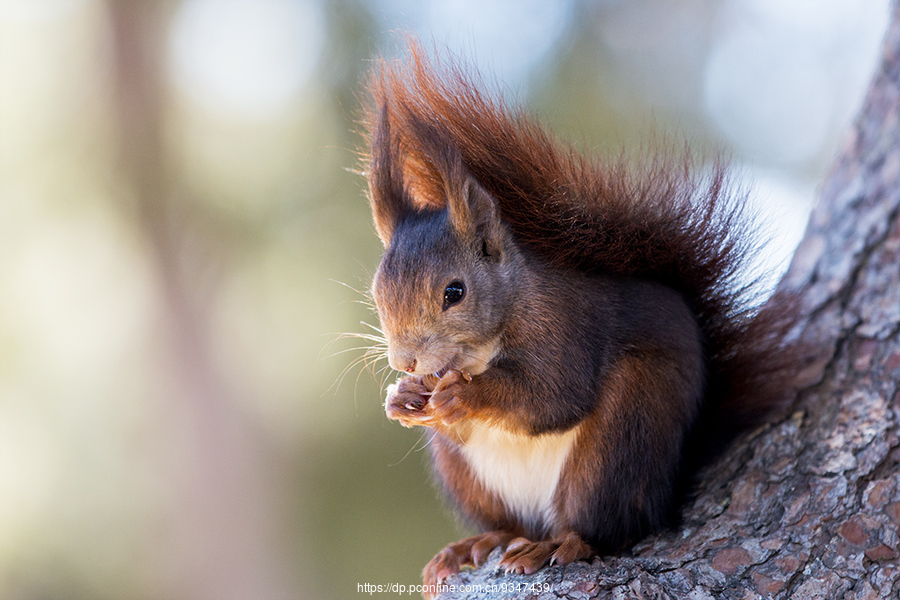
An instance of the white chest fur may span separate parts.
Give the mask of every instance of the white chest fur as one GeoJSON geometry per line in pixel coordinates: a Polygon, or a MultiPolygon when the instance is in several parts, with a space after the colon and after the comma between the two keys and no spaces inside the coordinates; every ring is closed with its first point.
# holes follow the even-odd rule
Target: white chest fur
{"type": "Polygon", "coordinates": [[[555,518],[553,498],[564,464],[575,443],[579,428],[575,427],[567,432],[532,436],[509,432],[503,429],[484,425],[475,425],[462,449],[467,462],[482,485],[499,495],[509,511],[531,528],[546,531],[552,528],[555,518]]]}

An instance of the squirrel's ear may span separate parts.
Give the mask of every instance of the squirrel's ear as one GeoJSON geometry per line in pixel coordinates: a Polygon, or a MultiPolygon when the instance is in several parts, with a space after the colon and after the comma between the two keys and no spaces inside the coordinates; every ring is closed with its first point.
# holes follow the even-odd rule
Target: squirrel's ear
{"type": "Polygon", "coordinates": [[[367,174],[370,204],[377,233],[384,246],[388,245],[395,229],[402,217],[412,211],[403,183],[402,166],[399,161],[399,151],[396,138],[391,135],[388,109],[386,103],[381,110],[372,137],[371,160],[367,174]]]}
{"type": "Polygon", "coordinates": [[[449,135],[437,125],[410,115],[403,123],[411,130],[427,162],[431,163],[437,177],[443,184],[450,224],[459,233],[462,238],[473,242],[490,254],[499,253],[502,233],[498,204],[495,199],[476,179],[469,171],[458,148],[448,141],[449,135]]]}
{"type": "MultiPolygon", "coordinates": [[[[500,250],[501,230],[499,211],[496,200],[475,178],[466,172],[459,174],[458,184],[447,190],[450,220],[453,226],[462,237],[478,243],[488,254],[493,255],[500,250]]],[[[461,167],[459,171],[465,171],[465,167],[461,167]]]]}

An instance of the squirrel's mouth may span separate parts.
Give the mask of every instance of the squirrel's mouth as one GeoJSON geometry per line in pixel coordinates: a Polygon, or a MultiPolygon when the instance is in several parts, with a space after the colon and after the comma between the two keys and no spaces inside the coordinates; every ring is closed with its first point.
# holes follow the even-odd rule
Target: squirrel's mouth
{"type": "Polygon", "coordinates": [[[439,379],[445,375],[450,369],[449,365],[448,365],[439,370],[434,372],[433,375],[438,379],[439,379]]]}

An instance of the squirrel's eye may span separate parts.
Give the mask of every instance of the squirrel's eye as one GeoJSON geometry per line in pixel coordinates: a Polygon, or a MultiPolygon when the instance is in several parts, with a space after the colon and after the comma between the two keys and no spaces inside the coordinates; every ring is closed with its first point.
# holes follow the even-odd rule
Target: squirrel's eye
{"type": "Polygon", "coordinates": [[[465,294],[465,287],[462,281],[455,280],[448,284],[444,291],[443,302],[443,310],[445,310],[461,301],[465,294]]]}

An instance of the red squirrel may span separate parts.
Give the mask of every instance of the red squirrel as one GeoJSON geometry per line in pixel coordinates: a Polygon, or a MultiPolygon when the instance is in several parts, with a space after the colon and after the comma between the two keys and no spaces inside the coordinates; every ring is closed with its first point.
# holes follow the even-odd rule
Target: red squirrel
{"type": "Polygon", "coordinates": [[[675,513],[680,490],[700,459],[729,434],[769,411],[779,397],[775,378],[780,342],[774,322],[780,311],[758,311],[753,301],[753,287],[743,280],[756,239],[743,197],[728,190],[726,168],[719,164],[697,174],[689,159],[653,158],[641,168],[590,158],[552,136],[537,120],[480,88],[476,75],[459,64],[428,56],[413,40],[405,60],[380,62],[369,79],[363,165],[375,226],[385,251],[371,285],[391,367],[405,375],[387,390],[385,414],[407,427],[426,427],[436,480],[464,517],[483,532],[446,547],[424,567],[425,585],[439,584],[466,565],[480,565],[495,547],[504,550],[500,564],[509,572],[531,573],[549,563],[564,564],[619,550],[666,525],[675,513]]]}

